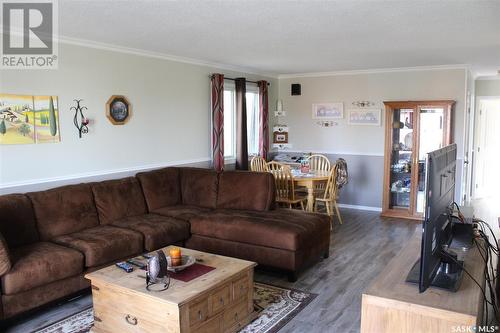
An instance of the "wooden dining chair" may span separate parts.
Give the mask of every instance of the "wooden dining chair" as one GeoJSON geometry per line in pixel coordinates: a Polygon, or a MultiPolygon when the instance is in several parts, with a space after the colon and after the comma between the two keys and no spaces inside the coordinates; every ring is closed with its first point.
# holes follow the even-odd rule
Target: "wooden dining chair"
{"type": "Polygon", "coordinates": [[[260,172],[268,172],[269,170],[265,159],[259,156],[254,156],[251,161],[250,165],[250,169],[251,171],[260,172]]]}
{"type": "Polygon", "coordinates": [[[331,165],[329,160],[326,156],[319,154],[313,154],[307,158],[308,163],[309,161],[310,170],[313,171],[330,171],[331,169],[331,165]]]}
{"type": "Polygon", "coordinates": [[[330,218],[331,229],[333,229],[333,216],[336,214],[340,224],[344,224],[343,223],[337,203],[338,190],[336,181],[337,177],[337,168],[334,166],[331,171],[330,175],[327,182],[325,190],[323,196],[317,197],[315,199],[314,207],[314,211],[318,212],[318,203],[323,203],[325,206],[327,214],[330,218]],[[334,213],[335,209],[335,214],[334,213]]]}
{"type": "Polygon", "coordinates": [[[267,163],[267,165],[268,171],[272,172],[277,170],[281,170],[284,167],[289,168],[289,166],[285,164],[274,161],[271,161],[267,163]]]}
{"type": "Polygon", "coordinates": [[[270,171],[274,176],[275,180],[276,194],[276,202],[287,205],[291,209],[295,205],[299,204],[302,210],[304,210],[304,203],[307,199],[306,197],[300,196],[295,192],[294,182],[290,167],[282,164],[281,167],[277,166],[273,164],[276,168],[270,171]]]}
{"type": "MultiPolygon", "coordinates": [[[[319,154],[313,154],[307,158],[308,163],[309,161],[310,170],[313,171],[325,171],[327,172],[331,170],[331,165],[329,160],[326,156],[319,154]]],[[[321,183],[316,184],[314,188],[315,192],[319,195],[323,194],[326,188],[325,183],[321,182],[321,183]]]]}

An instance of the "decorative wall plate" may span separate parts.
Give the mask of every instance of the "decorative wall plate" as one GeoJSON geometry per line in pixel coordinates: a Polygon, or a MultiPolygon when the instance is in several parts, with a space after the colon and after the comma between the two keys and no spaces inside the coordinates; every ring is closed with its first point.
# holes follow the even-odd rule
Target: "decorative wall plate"
{"type": "Polygon", "coordinates": [[[132,109],[130,103],[126,97],[122,95],[112,95],[108,100],[106,104],[106,115],[109,120],[115,125],[122,125],[126,123],[129,119],[131,115],[132,109]]]}

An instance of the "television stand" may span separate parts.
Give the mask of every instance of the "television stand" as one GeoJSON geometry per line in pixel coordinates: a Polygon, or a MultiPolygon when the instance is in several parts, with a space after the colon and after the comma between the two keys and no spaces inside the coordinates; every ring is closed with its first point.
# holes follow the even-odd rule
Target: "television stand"
{"type": "MultiPolygon", "coordinates": [[[[457,256],[448,252],[450,255],[454,255],[456,262],[451,259],[445,254],[442,255],[442,259],[441,263],[436,272],[430,286],[450,291],[456,292],[459,288],[462,280],[463,274],[463,268],[464,262],[456,259],[457,256]]],[[[420,258],[413,266],[410,271],[407,277],[406,282],[413,283],[419,285],[420,263],[420,258]]]]}
{"type": "MultiPolygon", "coordinates": [[[[464,274],[460,286],[456,292],[436,288],[431,286],[425,293],[419,293],[419,286],[405,282],[410,266],[420,258],[420,249],[422,233],[419,228],[400,253],[396,255],[376,278],[368,289],[362,293],[361,333],[384,333],[407,332],[410,327],[412,332],[453,332],[453,328],[460,327],[471,327],[482,324],[483,304],[483,298],[482,291],[468,275],[464,274]]],[[[485,283],[484,271],[485,265],[477,246],[472,246],[463,259],[464,266],[474,279],[484,287],[485,283]]]]}

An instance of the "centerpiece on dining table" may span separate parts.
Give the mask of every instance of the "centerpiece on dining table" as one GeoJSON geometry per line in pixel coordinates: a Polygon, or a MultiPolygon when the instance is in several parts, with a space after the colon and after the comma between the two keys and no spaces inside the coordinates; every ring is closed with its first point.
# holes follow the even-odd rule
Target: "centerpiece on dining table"
{"type": "Polygon", "coordinates": [[[309,173],[310,171],[310,164],[308,160],[305,160],[301,162],[300,169],[301,173],[309,173]]]}

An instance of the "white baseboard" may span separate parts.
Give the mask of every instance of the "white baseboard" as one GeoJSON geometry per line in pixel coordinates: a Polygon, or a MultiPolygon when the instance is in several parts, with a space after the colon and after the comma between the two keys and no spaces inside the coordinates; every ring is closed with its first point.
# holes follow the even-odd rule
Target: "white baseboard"
{"type": "Polygon", "coordinates": [[[371,211],[378,212],[382,212],[382,208],[380,207],[364,206],[360,205],[356,205],[342,204],[338,203],[338,206],[341,208],[346,208],[360,210],[371,211]]]}
{"type": "Polygon", "coordinates": [[[196,159],[172,161],[163,163],[124,168],[82,173],[62,176],[24,181],[5,183],[0,184],[0,194],[19,193],[24,193],[32,191],[40,191],[60,186],[86,182],[92,182],[131,176],[135,175],[136,173],[171,166],[206,164],[210,163],[210,158],[200,158],[196,159]]]}

